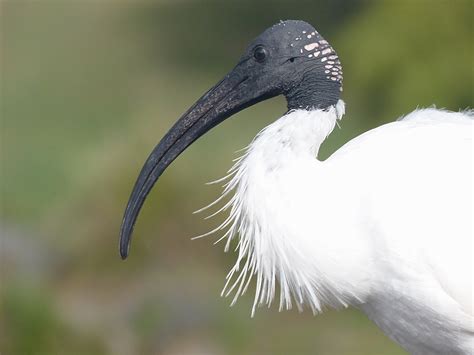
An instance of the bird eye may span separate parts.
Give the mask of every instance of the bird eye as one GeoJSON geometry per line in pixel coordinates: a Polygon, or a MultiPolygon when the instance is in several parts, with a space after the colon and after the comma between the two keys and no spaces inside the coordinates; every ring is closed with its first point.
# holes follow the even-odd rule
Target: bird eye
{"type": "Polygon", "coordinates": [[[265,61],[268,54],[267,50],[262,46],[257,46],[254,51],[254,57],[256,61],[261,63],[265,61]]]}

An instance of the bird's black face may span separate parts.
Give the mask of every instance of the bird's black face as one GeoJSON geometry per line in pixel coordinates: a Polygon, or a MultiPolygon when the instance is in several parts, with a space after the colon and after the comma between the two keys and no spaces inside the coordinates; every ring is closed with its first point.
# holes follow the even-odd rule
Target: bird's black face
{"type": "Polygon", "coordinates": [[[136,182],[125,211],[121,229],[120,250],[123,259],[128,255],[131,234],[140,209],[153,185],[172,161],[194,141],[212,128],[235,113],[260,101],[282,94],[287,98],[289,109],[297,109],[326,108],[337,103],[342,85],[342,69],[336,54],[326,41],[320,36],[312,26],[302,21],[283,21],[266,30],[249,45],[235,68],[196,102],[175,124],[154,149],[145,163],[136,182]]]}
{"type": "Polygon", "coordinates": [[[336,104],[342,89],[342,68],[337,54],[324,38],[308,23],[301,21],[290,21],[281,22],[266,30],[249,45],[234,71],[243,73],[247,78],[247,85],[251,85],[252,90],[256,93],[265,97],[283,94],[287,99],[289,109],[298,109],[325,108],[336,104]]]}

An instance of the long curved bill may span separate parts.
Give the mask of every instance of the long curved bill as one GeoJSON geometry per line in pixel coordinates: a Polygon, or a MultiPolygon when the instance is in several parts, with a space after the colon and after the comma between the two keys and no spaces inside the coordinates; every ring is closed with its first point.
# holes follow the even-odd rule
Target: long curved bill
{"type": "MultiPolygon", "coordinates": [[[[123,260],[128,256],[133,228],[141,208],[148,194],[165,169],[172,163],[175,158],[197,139],[212,128],[235,113],[255,103],[264,99],[259,93],[255,86],[250,84],[248,78],[236,67],[196,102],[174,125],[153,150],[144,165],[135,184],[127,205],[123,218],[120,235],[120,253],[123,260]]],[[[264,95],[268,98],[275,95],[264,95]]]]}

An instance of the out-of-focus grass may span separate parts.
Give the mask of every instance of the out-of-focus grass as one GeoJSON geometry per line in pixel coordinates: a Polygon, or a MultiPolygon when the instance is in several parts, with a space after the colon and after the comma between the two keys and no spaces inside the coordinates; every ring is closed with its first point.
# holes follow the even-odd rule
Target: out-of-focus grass
{"type": "Polygon", "coordinates": [[[435,104],[452,109],[472,106],[471,2],[460,0],[450,2],[361,2],[303,1],[297,6],[292,2],[140,2],[47,2],[5,1],[1,3],[2,58],[1,95],[1,215],[2,311],[0,321],[0,351],[7,353],[94,353],[129,354],[133,353],[286,354],[399,354],[404,353],[357,311],[329,312],[317,317],[304,313],[260,309],[254,319],[250,319],[251,291],[232,308],[228,308],[229,300],[217,297],[226,273],[236,256],[211,247],[211,239],[192,242],[187,238],[209,230],[217,221],[203,221],[190,213],[219,195],[219,186],[204,187],[203,182],[222,176],[236,156],[233,152],[248,144],[256,133],[286,110],[281,98],[259,104],[229,119],[192,146],[167,171],[145,205],[136,229],[131,258],[124,263],[117,256],[117,235],[125,202],[143,161],[155,143],[190,104],[230,69],[249,40],[278,19],[299,18],[312,22],[339,52],[344,68],[347,115],[340,129],[333,133],[321,152],[324,157],[355,135],[416,108],[435,104]]]}
{"type": "Polygon", "coordinates": [[[9,354],[45,354],[58,353],[79,354],[83,353],[92,354],[101,354],[105,351],[103,342],[96,336],[79,332],[63,321],[53,302],[54,298],[50,290],[46,290],[40,287],[25,286],[6,284],[6,291],[2,296],[1,309],[0,313],[4,327],[4,333],[0,335],[0,339],[2,343],[2,352],[9,354]]]}

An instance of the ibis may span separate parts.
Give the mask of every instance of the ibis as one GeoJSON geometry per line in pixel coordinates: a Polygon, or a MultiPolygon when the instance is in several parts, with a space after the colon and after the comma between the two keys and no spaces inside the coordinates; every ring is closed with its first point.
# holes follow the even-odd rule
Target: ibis
{"type": "Polygon", "coordinates": [[[303,21],[286,20],[268,28],[248,45],[235,67],[197,101],[174,125],[153,150],[142,168],[127,204],[121,228],[120,251],[122,258],[128,257],[132,231],[141,207],[154,184],[173,160],[198,138],[232,115],[261,101],[280,95],[285,95],[288,111],[259,133],[223,179],[222,207],[216,211],[227,213],[225,221],[211,232],[221,232],[220,240],[226,240],[226,250],[233,242],[238,250],[236,263],[229,273],[223,294],[234,294],[234,302],[255,279],[254,309],[278,299],[280,309],[309,307],[315,314],[328,307],[338,309],[351,306],[362,311],[389,337],[413,354],[471,354],[474,343],[473,286],[473,110],[454,112],[434,108],[418,109],[395,121],[369,131],[351,140],[325,160],[317,159],[320,146],[345,114],[345,105],[341,98],[343,75],[341,63],[335,50],[311,25],[303,21]]]}

